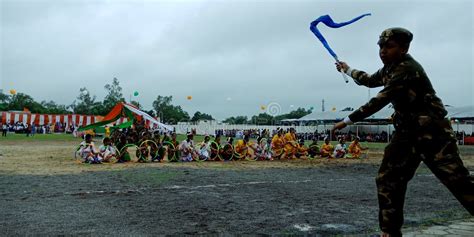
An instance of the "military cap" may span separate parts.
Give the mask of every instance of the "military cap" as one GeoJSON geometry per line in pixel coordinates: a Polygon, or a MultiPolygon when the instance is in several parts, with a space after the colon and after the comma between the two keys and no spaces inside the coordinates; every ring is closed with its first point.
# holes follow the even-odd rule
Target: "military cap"
{"type": "Polygon", "coordinates": [[[401,44],[410,44],[413,38],[413,34],[409,31],[406,29],[398,27],[394,27],[396,28],[389,28],[383,31],[380,36],[379,39],[378,44],[380,45],[385,43],[389,40],[393,40],[398,43],[401,44]]]}

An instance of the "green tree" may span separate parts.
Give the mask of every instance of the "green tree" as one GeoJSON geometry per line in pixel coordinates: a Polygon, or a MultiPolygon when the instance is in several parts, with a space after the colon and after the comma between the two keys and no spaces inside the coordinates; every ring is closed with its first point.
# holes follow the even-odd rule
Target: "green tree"
{"type": "Polygon", "coordinates": [[[10,96],[6,94],[4,94],[4,93],[0,91],[0,103],[9,103],[10,99],[10,96]]]}
{"type": "Polygon", "coordinates": [[[44,101],[43,102],[42,100],[41,105],[44,109],[44,113],[55,114],[67,114],[72,112],[68,111],[65,105],[61,105],[57,104],[53,101],[48,101],[50,102],[44,101]]]}
{"type": "Polygon", "coordinates": [[[142,107],[138,101],[133,101],[133,100],[129,103],[135,106],[139,109],[140,109],[141,111],[142,107]]]}
{"type": "Polygon", "coordinates": [[[116,104],[120,102],[124,102],[125,100],[123,97],[122,91],[122,87],[120,87],[120,84],[117,78],[114,77],[112,84],[107,84],[103,87],[106,89],[107,93],[103,101],[103,107],[104,111],[101,113],[105,114],[109,112],[116,104]]]}
{"type": "Polygon", "coordinates": [[[7,110],[17,110],[22,111],[25,107],[29,110],[34,113],[43,113],[45,109],[42,105],[37,102],[30,96],[26,94],[22,93],[17,93],[11,97],[10,101],[7,107],[7,110]]]}
{"type": "Polygon", "coordinates": [[[156,100],[153,103],[153,107],[156,112],[157,116],[160,117],[161,121],[171,124],[176,124],[177,122],[188,121],[190,120],[189,114],[182,109],[181,106],[175,106],[171,104],[172,100],[172,96],[164,96],[158,95],[156,100]]]}
{"type": "Polygon", "coordinates": [[[4,111],[8,109],[8,106],[10,102],[10,96],[0,91],[0,111],[4,111]]]}
{"type": "Polygon", "coordinates": [[[276,121],[280,121],[286,119],[298,119],[309,114],[311,114],[311,109],[306,110],[306,109],[300,107],[295,110],[290,112],[290,113],[277,116],[275,118],[276,121]]]}
{"type": "Polygon", "coordinates": [[[206,120],[208,121],[213,120],[212,116],[208,114],[199,112],[198,110],[196,113],[195,111],[195,113],[191,119],[192,122],[196,122],[200,120],[206,120]]]}
{"type": "Polygon", "coordinates": [[[190,120],[190,117],[188,113],[181,108],[181,106],[173,106],[172,105],[171,110],[168,116],[170,119],[166,120],[164,120],[174,124],[175,124],[178,122],[186,122],[190,120]]]}
{"type": "Polygon", "coordinates": [[[252,117],[250,122],[253,124],[260,125],[272,125],[274,120],[274,117],[266,113],[260,113],[260,114],[253,116],[252,117]]]}
{"type": "Polygon", "coordinates": [[[234,117],[230,117],[222,121],[225,123],[232,124],[247,124],[248,122],[248,120],[247,116],[238,116],[234,117]]]}
{"type": "Polygon", "coordinates": [[[105,115],[106,112],[103,108],[102,103],[94,101],[96,100],[96,96],[91,96],[88,90],[84,87],[80,88],[80,92],[78,98],[77,96],[77,101],[75,100],[69,107],[77,114],[82,114],[101,115],[105,115]]]}
{"type": "Polygon", "coordinates": [[[149,110],[144,112],[148,113],[147,114],[153,117],[155,117],[155,111],[153,110],[149,110]]]}

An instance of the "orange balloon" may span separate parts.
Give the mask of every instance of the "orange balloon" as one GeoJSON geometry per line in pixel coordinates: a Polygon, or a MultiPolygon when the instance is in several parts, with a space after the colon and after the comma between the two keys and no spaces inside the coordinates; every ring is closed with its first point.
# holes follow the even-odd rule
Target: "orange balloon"
{"type": "Polygon", "coordinates": [[[10,94],[15,95],[16,94],[16,90],[12,89],[8,92],[10,92],[10,94]]]}
{"type": "Polygon", "coordinates": [[[187,99],[190,100],[192,99],[192,96],[187,96],[187,99]]]}

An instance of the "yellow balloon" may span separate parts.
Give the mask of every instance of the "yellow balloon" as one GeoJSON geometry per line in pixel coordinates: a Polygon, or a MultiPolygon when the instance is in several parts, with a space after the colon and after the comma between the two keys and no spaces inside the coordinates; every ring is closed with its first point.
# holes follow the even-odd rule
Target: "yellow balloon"
{"type": "Polygon", "coordinates": [[[8,92],[10,92],[10,94],[15,95],[16,94],[16,90],[12,89],[8,92]]]}
{"type": "Polygon", "coordinates": [[[267,107],[263,105],[261,106],[260,107],[261,110],[265,110],[266,108],[267,107]]]}
{"type": "Polygon", "coordinates": [[[187,99],[190,100],[192,99],[192,96],[187,96],[187,99]]]}

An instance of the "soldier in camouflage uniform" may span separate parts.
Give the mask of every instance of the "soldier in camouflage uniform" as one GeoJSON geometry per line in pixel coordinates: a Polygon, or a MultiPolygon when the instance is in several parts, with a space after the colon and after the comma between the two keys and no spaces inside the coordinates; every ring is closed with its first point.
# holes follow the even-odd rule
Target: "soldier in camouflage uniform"
{"type": "Polygon", "coordinates": [[[370,88],[384,86],[382,90],[366,104],[357,109],[342,121],[335,124],[333,131],[341,129],[352,123],[360,121],[380,110],[391,102],[395,111],[393,117],[395,132],[390,144],[385,148],[383,160],[376,179],[379,204],[379,219],[380,227],[383,232],[382,236],[401,236],[401,227],[403,223],[403,208],[407,185],[422,160],[436,176],[453,194],[468,211],[472,215],[474,215],[474,180],[461,161],[455,137],[449,120],[444,117],[448,114],[441,100],[437,96],[422,66],[407,53],[413,36],[408,30],[401,28],[391,28],[382,32],[378,43],[380,47],[379,54],[384,66],[372,75],[351,68],[344,62],[336,63],[337,70],[344,72],[353,78],[356,84],[366,86],[370,88]]]}

